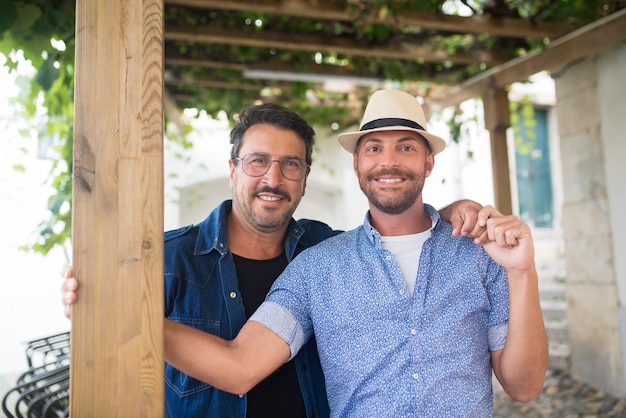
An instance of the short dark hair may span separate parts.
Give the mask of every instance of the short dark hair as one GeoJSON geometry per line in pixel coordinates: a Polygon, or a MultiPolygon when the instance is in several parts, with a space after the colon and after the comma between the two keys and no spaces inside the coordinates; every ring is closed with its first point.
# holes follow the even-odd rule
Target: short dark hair
{"type": "Polygon", "coordinates": [[[309,166],[312,162],[312,153],[314,142],[315,131],[300,115],[282,106],[271,103],[264,103],[266,104],[248,106],[243,111],[238,118],[236,123],[230,133],[231,153],[231,159],[239,158],[239,153],[243,143],[243,137],[246,131],[251,127],[257,124],[268,124],[283,129],[294,131],[304,142],[306,155],[305,160],[309,166]]]}

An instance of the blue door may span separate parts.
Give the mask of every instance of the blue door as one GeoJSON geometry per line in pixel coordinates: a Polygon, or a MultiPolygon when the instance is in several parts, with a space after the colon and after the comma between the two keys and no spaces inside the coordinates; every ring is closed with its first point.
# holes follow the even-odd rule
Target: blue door
{"type": "Polygon", "coordinates": [[[528,123],[528,117],[525,124],[521,114],[516,118],[515,129],[516,164],[519,204],[519,213],[522,220],[532,226],[542,228],[553,228],[553,194],[550,161],[547,116],[547,110],[534,108],[534,123],[528,123]]]}

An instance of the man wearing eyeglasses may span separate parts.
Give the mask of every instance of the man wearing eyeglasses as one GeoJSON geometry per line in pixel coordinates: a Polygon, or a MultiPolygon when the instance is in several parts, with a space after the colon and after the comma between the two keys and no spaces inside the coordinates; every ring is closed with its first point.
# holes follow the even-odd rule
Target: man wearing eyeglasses
{"type": "MultiPolygon", "coordinates": [[[[297,114],[277,105],[265,104],[246,108],[231,132],[230,184],[232,191],[232,200],[226,200],[210,213],[203,222],[165,233],[165,317],[230,340],[234,338],[246,321],[263,301],[274,281],[293,258],[303,250],[339,232],[318,221],[306,220],[295,221],[292,217],[304,193],[312,159],[314,132],[310,125],[297,114]]],[[[329,415],[324,381],[315,342],[312,338],[294,359],[286,363],[243,397],[224,392],[193,378],[166,364],[166,417],[325,417],[329,415]]],[[[485,230],[475,221],[488,216],[488,208],[478,212],[480,205],[466,200],[442,210],[442,215],[454,223],[457,233],[480,237],[485,230]]],[[[63,286],[63,301],[67,309],[76,299],[77,282],[68,270],[63,286]]]]}

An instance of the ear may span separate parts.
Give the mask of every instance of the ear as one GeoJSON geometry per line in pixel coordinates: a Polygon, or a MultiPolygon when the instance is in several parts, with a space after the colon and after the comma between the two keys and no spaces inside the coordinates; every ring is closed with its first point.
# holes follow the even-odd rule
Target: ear
{"type": "Polygon", "coordinates": [[[236,167],[234,164],[232,159],[230,159],[228,160],[229,168],[229,183],[231,190],[233,187],[233,180],[236,167]]]}
{"type": "Polygon", "coordinates": [[[426,156],[425,167],[425,177],[428,177],[432,172],[433,171],[435,162],[434,157],[435,154],[431,152],[426,156]]]}
{"type": "Polygon", "coordinates": [[[302,181],[302,192],[301,196],[304,196],[305,194],[306,187],[307,183],[307,179],[311,169],[308,166],[307,171],[307,172],[305,176],[302,181]]]}
{"type": "Polygon", "coordinates": [[[355,151],[353,154],[353,168],[354,172],[358,175],[358,155],[355,151]]]}

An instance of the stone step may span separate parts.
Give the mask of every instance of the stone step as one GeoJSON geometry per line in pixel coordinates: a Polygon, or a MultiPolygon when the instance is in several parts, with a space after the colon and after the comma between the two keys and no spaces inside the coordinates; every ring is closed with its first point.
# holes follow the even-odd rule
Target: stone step
{"type": "Polygon", "coordinates": [[[552,320],[567,320],[567,302],[559,300],[541,300],[540,302],[543,315],[544,321],[548,322],[552,320]]]}
{"type": "Polygon", "coordinates": [[[541,284],[539,287],[539,292],[541,300],[553,300],[566,301],[566,288],[564,284],[554,283],[547,284],[541,284]]]}
{"type": "Polygon", "coordinates": [[[547,334],[549,347],[549,359],[548,368],[552,370],[560,370],[569,371],[570,367],[570,351],[567,316],[567,287],[564,279],[565,275],[564,267],[556,263],[551,263],[543,268],[539,268],[539,284],[540,302],[547,334]]]}
{"type": "Polygon", "coordinates": [[[549,359],[548,368],[552,370],[561,370],[568,371],[570,367],[570,351],[569,338],[567,326],[567,305],[565,289],[564,285],[553,283],[555,284],[545,285],[540,288],[540,302],[547,334],[549,346],[549,359]]]}
{"type": "Polygon", "coordinates": [[[549,344],[549,357],[548,368],[552,370],[569,370],[570,366],[570,348],[569,344],[549,344]]]}
{"type": "Polygon", "coordinates": [[[569,370],[570,360],[570,351],[569,336],[567,326],[567,320],[551,320],[545,322],[546,332],[548,340],[549,350],[549,361],[548,366],[550,369],[569,370]]]}
{"type": "Polygon", "coordinates": [[[567,326],[567,321],[546,321],[545,324],[546,332],[548,339],[549,343],[560,344],[569,344],[569,336],[567,326]]]}

